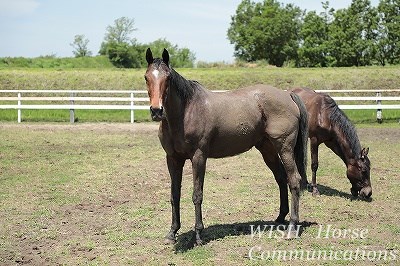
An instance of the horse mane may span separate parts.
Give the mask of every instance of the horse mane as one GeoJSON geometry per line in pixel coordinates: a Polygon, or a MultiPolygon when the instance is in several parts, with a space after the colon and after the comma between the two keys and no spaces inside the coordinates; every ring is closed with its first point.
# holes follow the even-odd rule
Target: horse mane
{"type": "Polygon", "coordinates": [[[324,95],[324,103],[327,109],[330,111],[329,116],[332,125],[339,129],[348,142],[351,149],[355,158],[359,158],[361,151],[361,147],[359,139],[354,126],[344,112],[340,109],[335,101],[328,95],[324,95]]]}
{"type": "Polygon", "coordinates": [[[171,67],[170,80],[170,87],[174,88],[177,92],[177,94],[184,103],[186,103],[191,100],[193,96],[198,90],[202,89],[202,87],[200,83],[196,81],[192,80],[188,80],[183,77],[173,69],[171,67]]]}

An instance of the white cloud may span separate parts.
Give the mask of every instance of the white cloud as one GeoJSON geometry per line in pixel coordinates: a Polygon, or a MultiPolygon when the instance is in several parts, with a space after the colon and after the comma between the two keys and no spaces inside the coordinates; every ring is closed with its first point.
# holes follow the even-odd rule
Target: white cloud
{"type": "Polygon", "coordinates": [[[5,16],[14,17],[21,16],[33,13],[37,8],[39,6],[39,2],[36,0],[0,0],[0,14],[1,16],[5,16]]]}

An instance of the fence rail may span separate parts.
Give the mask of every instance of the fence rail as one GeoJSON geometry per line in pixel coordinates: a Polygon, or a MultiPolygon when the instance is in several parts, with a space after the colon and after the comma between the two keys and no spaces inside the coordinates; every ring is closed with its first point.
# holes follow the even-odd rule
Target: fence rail
{"type": "MultiPolygon", "coordinates": [[[[134,110],[147,110],[149,107],[149,99],[145,90],[0,90],[0,109],[12,109],[17,110],[18,116],[18,123],[22,122],[22,110],[70,110],[70,121],[72,124],[75,120],[75,110],[131,110],[131,123],[135,121],[134,114],[134,110]],[[4,104],[4,102],[16,102],[16,104],[4,104]],[[43,102],[50,102],[44,105],[43,102]],[[34,104],[36,102],[40,103],[34,104]]],[[[382,122],[382,109],[400,109],[400,104],[393,104],[391,103],[400,101],[400,96],[382,96],[383,93],[400,93],[400,90],[378,90],[317,90],[315,91],[331,94],[339,93],[346,94],[363,93],[363,96],[330,96],[336,101],[343,102],[358,102],[355,104],[343,104],[339,103],[339,108],[343,109],[364,110],[368,109],[377,110],[377,118],[378,122],[382,122]],[[374,94],[374,96],[364,96],[366,94],[374,94]],[[392,102],[389,104],[381,104],[388,101],[392,102]],[[369,104],[372,100],[376,104],[369,104]],[[360,104],[360,102],[367,102],[367,104],[360,104]]]]}

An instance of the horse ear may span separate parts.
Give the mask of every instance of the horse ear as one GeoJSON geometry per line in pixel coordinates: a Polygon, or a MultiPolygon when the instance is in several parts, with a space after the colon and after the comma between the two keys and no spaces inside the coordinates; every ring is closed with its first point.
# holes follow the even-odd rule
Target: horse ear
{"type": "Polygon", "coordinates": [[[169,65],[169,55],[168,51],[164,48],[162,55],[162,58],[164,62],[168,67],[169,65]]]}
{"type": "Polygon", "coordinates": [[[147,48],[146,53],[146,60],[148,64],[154,63],[153,62],[154,60],[151,49],[149,48],[147,48]]]}
{"type": "Polygon", "coordinates": [[[365,148],[363,148],[361,152],[361,158],[363,158],[368,155],[369,149],[369,147],[365,148]]]}

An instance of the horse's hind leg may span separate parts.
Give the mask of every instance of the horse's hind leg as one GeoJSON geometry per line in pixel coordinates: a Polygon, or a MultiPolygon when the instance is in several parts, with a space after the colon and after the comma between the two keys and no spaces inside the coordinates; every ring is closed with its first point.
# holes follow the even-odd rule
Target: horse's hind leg
{"type": "Polygon", "coordinates": [[[286,172],[288,181],[289,188],[291,192],[291,200],[290,219],[288,233],[287,238],[294,238],[299,236],[299,227],[295,227],[299,220],[299,206],[300,192],[301,188],[300,185],[301,177],[297,168],[295,157],[295,147],[297,139],[297,132],[293,130],[289,135],[285,135],[285,137],[279,138],[272,140],[275,147],[278,152],[284,168],[286,172]]]}
{"type": "Polygon", "coordinates": [[[284,167],[286,171],[288,178],[288,183],[291,193],[291,206],[290,219],[288,233],[288,238],[294,238],[298,236],[298,233],[296,225],[299,221],[299,210],[300,188],[300,183],[301,177],[297,169],[293,152],[285,149],[279,153],[284,167]]]}
{"type": "Polygon", "coordinates": [[[270,141],[266,140],[260,145],[255,146],[259,150],[263,157],[264,161],[273,173],[276,181],[279,186],[280,196],[280,211],[278,216],[276,222],[280,223],[284,223],[286,216],[289,212],[288,193],[287,178],[285,170],[277,153],[274,147],[270,141]]]}

